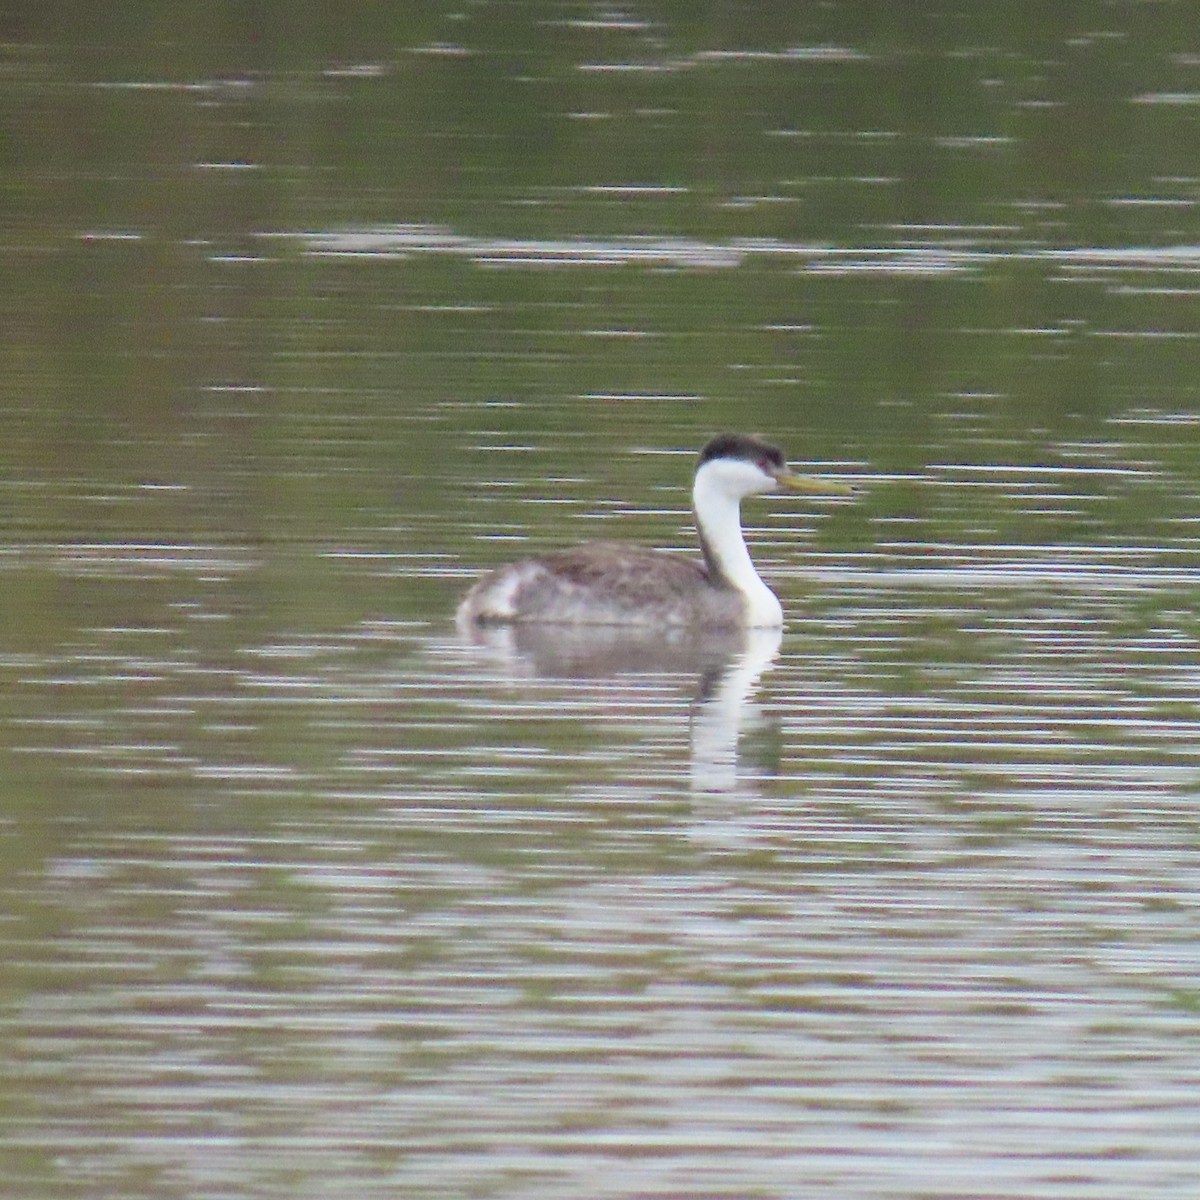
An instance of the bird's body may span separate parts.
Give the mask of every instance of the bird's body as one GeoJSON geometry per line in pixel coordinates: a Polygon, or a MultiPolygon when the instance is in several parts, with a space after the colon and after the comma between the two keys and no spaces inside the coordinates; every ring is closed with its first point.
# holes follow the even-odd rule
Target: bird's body
{"type": "Polygon", "coordinates": [[[777,627],[783,623],[780,603],[756,572],[746,547],[740,524],[740,500],[745,496],[781,488],[797,491],[848,492],[844,485],[801,478],[788,472],[781,452],[759,439],[741,435],[724,435],[710,441],[701,454],[693,487],[693,503],[704,560],[700,563],[676,554],[612,542],[594,542],[509,564],[486,575],[466,594],[457,612],[460,623],[541,623],[714,628],[777,627]]]}
{"type": "Polygon", "coordinates": [[[484,578],[464,601],[461,612],[467,619],[497,622],[548,622],[572,624],[735,626],[742,623],[742,596],[732,588],[711,582],[702,564],[681,555],[614,542],[593,542],[512,563],[484,578]]]}

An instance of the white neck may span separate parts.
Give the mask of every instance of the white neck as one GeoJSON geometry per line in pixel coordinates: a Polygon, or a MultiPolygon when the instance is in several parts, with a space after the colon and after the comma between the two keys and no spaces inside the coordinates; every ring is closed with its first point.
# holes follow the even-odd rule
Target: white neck
{"type": "Polygon", "coordinates": [[[713,460],[700,468],[696,475],[693,490],[693,504],[698,530],[709,561],[710,570],[715,569],[726,583],[735,588],[744,598],[748,625],[754,627],[779,627],[784,617],[779,601],[757,573],[746,546],[740,522],[740,499],[746,492],[722,465],[722,460],[713,460]]]}

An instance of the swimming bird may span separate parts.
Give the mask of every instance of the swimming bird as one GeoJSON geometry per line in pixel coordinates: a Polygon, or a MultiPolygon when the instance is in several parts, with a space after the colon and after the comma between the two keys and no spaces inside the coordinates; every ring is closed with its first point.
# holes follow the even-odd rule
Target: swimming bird
{"type": "Polygon", "coordinates": [[[740,502],[744,497],[778,490],[837,495],[849,495],[854,490],[839,482],[793,475],[779,449],[756,436],[723,433],[709,441],[699,456],[692,489],[693,507],[703,561],[698,562],[675,554],[616,542],[592,542],[511,563],[485,575],[464,596],[457,613],[459,625],[537,623],[549,624],[737,628],[782,626],[781,603],[757,573],[746,546],[740,522],[740,502]]]}

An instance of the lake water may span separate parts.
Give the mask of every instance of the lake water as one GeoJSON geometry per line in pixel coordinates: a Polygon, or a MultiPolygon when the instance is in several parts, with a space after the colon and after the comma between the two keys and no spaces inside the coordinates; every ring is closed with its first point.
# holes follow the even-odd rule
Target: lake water
{"type": "Polygon", "coordinates": [[[1184,1200],[1200,1194],[1200,384],[1198,380],[1200,49],[1186,5],[1094,2],[1065,6],[611,6],[548,3],[346,7],[320,26],[157,3],[4,15],[0,89],[12,136],[4,196],[0,442],[0,864],[0,1192],[17,1197],[470,1197],[1184,1200]],[[756,560],[785,603],[785,631],[722,641],[458,633],[455,598],[488,566],[594,535],[689,549],[689,479],[698,446],[722,428],[766,432],[797,466],[858,483],[855,499],[756,498],[744,511],[756,560]]]}

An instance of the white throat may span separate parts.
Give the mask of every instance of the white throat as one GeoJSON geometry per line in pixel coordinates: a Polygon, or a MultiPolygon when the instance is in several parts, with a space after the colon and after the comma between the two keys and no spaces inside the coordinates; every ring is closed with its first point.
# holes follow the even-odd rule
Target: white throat
{"type": "Polygon", "coordinates": [[[719,572],[723,580],[740,592],[745,601],[747,624],[752,627],[779,627],[783,620],[782,608],[777,598],[757,573],[746,546],[740,522],[740,501],[746,495],[769,490],[773,481],[751,464],[727,459],[714,459],[704,464],[696,474],[693,489],[693,505],[699,533],[709,559],[710,568],[719,572]]]}

